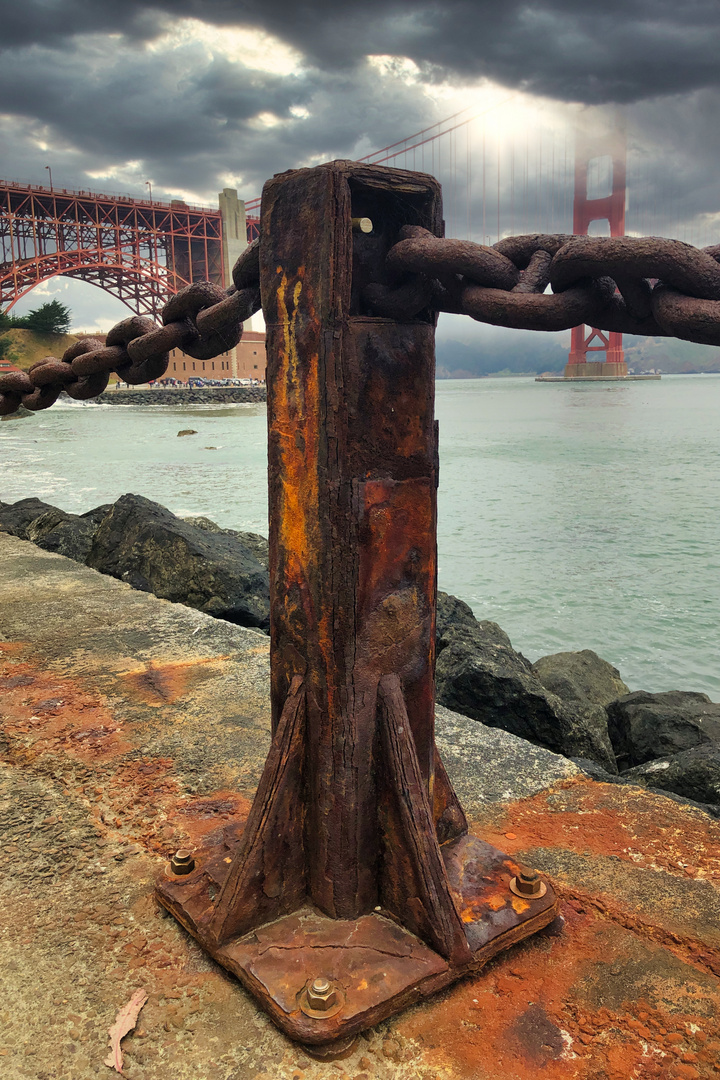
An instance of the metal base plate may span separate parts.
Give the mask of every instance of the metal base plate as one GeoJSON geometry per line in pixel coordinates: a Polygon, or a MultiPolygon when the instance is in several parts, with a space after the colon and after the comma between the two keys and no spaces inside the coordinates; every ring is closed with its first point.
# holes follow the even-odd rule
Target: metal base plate
{"type": "Polygon", "coordinates": [[[231,866],[239,832],[231,827],[195,855],[196,869],[189,875],[177,876],[168,871],[157,885],[156,896],[217,961],[238,977],[289,1038],[308,1044],[325,1044],[358,1033],[482,966],[497,953],[549,924],[556,917],[558,904],[551,886],[537,899],[517,897],[509,889],[510,880],[519,872],[519,865],[502,852],[472,835],[463,836],[441,847],[453,900],[463,923],[470,952],[466,963],[451,964],[381,910],[350,920],[331,919],[308,906],[218,946],[207,932],[214,904],[231,866]],[[300,997],[309,979],[324,975],[343,990],[343,1008],[328,1017],[310,1017],[300,1010],[300,997]]]}

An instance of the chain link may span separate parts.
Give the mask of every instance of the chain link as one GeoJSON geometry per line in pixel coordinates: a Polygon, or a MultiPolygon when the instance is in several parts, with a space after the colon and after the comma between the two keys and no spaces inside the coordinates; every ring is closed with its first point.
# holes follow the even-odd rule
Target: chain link
{"type": "MultiPolygon", "coordinates": [[[[362,297],[374,314],[406,322],[426,309],[464,314],[476,320],[500,326],[541,331],[560,331],[584,324],[602,330],[653,337],[671,336],[708,345],[720,345],[720,245],[699,249],[679,241],[650,237],[599,238],[561,234],[533,234],[504,238],[491,247],[467,241],[439,238],[419,226],[404,226],[386,258],[386,284],[368,284],[362,297]]],[[[132,385],[160,379],[167,369],[170,349],[179,348],[196,359],[209,360],[234,347],[241,340],[243,323],[260,308],[258,239],[242,253],[232,270],[233,284],[227,291],[209,282],[195,282],[171,297],[162,310],[162,327],[141,315],[128,318],[114,326],[105,339],[81,338],[58,359],[48,355],[25,372],[0,374],[0,416],[12,413],[22,405],[34,411],[51,407],[63,390],[75,400],[86,400],[104,392],[111,372],[132,385]]]]}
{"type": "Polygon", "coordinates": [[[36,363],[26,372],[12,372],[0,375],[0,415],[12,414],[21,406],[35,411],[51,407],[63,391],[76,400],[89,400],[105,391],[112,371],[131,386],[157,380],[166,373],[171,349],[177,348],[197,359],[206,360],[228,351],[240,342],[244,322],[260,309],[258,245],[257,241],[241,255],[233,269],[234,283],[227,291],[209,282],[193,283],[175,294],[162,309],[162,327],[147,317],[133,316],[115,325],[104,340],[92,337],[82,338],[67,349],[60,359],[49,355],[36,363]]]}
{"type": "Polygon", "coordinates": [[[391,285],[370,285],[364,291],[364,300],[377,315],[408,319],[426,308],[468,315],[478,321],[519,329],[557,331],[583,324],[602,330],[645,336],[672,336],[703,344],[720,345],[720,245],[702,249],[678,241],[661,238],[611,238],[535,234],[505,238],[492,247],[462,241],[441,239],[416,226],[405,226],[386,257],[391,285]]]}

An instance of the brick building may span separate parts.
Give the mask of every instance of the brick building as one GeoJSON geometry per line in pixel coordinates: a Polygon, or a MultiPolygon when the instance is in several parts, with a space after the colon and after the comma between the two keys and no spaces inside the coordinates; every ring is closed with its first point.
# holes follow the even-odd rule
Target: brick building
{"type": "Polygon", "coordinates": [[[194,359],[178,349],[171,350],[169,364],[166,376],[186,382],[191,378],[221,379],[230,378],[248,378],[265,382],[266,376],[266,361],[265,334],[261,332],[246,330],[238,346],[220,355],[212,360],[203,361],[194,359]]]}

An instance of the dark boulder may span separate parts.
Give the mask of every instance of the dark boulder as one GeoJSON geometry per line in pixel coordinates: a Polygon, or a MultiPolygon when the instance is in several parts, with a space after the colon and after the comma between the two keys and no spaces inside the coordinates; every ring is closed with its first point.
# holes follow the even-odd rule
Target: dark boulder
{"type": "Polygon", "coordinates": [[[216,523],[204,516],[191,516],[180,519],[207,532],[235,537],[251,551],[262,565],[267,569],[269,565],[269,540],[260,534],[220,527],[216,523]]]}
{"type": "Polygon", "coordinates": [[[105,504],[79,516],[67,513],[56,508],[52,508],[33,520],[26,528],[26,538],[44,550],[50,551],[72,559],[81,563],[85,563],[90,552],[95,534],[102,521],[112,507],[112,504],[105,504]]]}
{"type": "Polygon", "coordinates": [[[74,516],[58,508],[53,507],[31,521],[27,526],[25,530],[25,538],[30,541],[37,544],[49,533],[59,525],[74,516]]]}
{"type": "Polygon", "coordinates": [[[535,674],[529,661],[513,650],[509,638],[495,623],[475,621],[469,608],[455,598],[444,595],[438,606],[437,700],[439,704],[490,726],[500,728],[568,757],[584,757],[597,762],[610,772],[616,773],[616,765],[607,732],[607,719],[604,709],[598,706],[563,702],[558,696],[547,691],[535,674]]]}
{"type": "Polygon", "coordinates": [[[438,591],[437,596],[437,644],[438,652],[450,642],[453,630],[464,636],[480,635],[478,640],[485,642],[492,641],[497,644],[512,649],[511,642],[507,634],[495,623],[488,620],[478,621],[469,605],[453,595],[438,591]]]}
{"type": "Polygon", "coordinates": [[[543,686],[566,701],[589,703],[606,707],[611,701],[630,693],[629,689],[621,678],[618,670],[590,649],[578,651],[557,653],[542,657],[533,664],[533,669],[543,686]]]}
{"type": "Polygon", "coordinates": [[[98,526],[91,520],[77,515],[68,515],[65,519],[60,521],[51,529],[35,540],[38,547],[64,556],[81,563],[86,562],[91,549],[94,537],[98,526]]]}
{"type": "Polygon", "coordinates": [[[114,504],[110,503],[102,504],[82,514],[81,518],[91,520],[96,527],[98,527],[112,508],[114,504]]]}
{"type": "Polygon", "coordinates": [[[621,770],[641,765],[656,758],[664,757],[705,745],[720,746],[720,705],[712,702],[707,695],[701,693],[674,691],[655,694],[637,690],[608,705],[609,735],[621,770]]]}
{"type": "Polygon", "coordinates": [[[23,539],[28,539],[27,532],[29,526],[37,519],[51,511],[59,515],[64,515],[64,512],[37,498],[25,498],[0,509],[0,530],[23,539]]]}
{"type": "Polygon", "coordinates": [[[720,807],[720,745],[714,744],[694,747],[671,756],[665,756],[636,767],[623,773],[623,779],[650,788],[674,793],[697,803],[720,807]]]}
{"type": "Polygon", "coordinates": [[[89,566],[127,582],[135,588],[195,608],[237,624],[269,629],[269,585],[267,572],[247,546],[234,536],[214,534],[183,521],[158,504],[140,496],[129,494],[121,497],[103,520],[96,534],[87,562],[89,566]]]}

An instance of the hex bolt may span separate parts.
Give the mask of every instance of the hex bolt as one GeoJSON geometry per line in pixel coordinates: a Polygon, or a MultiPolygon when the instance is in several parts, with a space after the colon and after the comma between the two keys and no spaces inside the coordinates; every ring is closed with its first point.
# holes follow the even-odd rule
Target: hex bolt
{"type": "Polygon", "coordinates": [[[519,896],[529,898],[539,898],[546,894],[546,885],[541,879],[537,871],[526,867],[520,867],[517,876],[512,878],[510,884],[510,888],[512,892],[519,896]]]}
{"type": "Polygon", "coordinates": [[[331,981],[323,976],[315,978],[307,987],[307,1003],[310,1008],[316,1011],[326,1011],[332,1008],[337,1003],[338,997],[335,989],[331,981]]]}
{"type": "Polygon", "coordinates": [[[170,863],[172,872],[176,875],[185,875],[191,873],[195,867],[195,862],[192,856],[192,852],[187,849],[180,849],[172,857],[170,863]]]}

